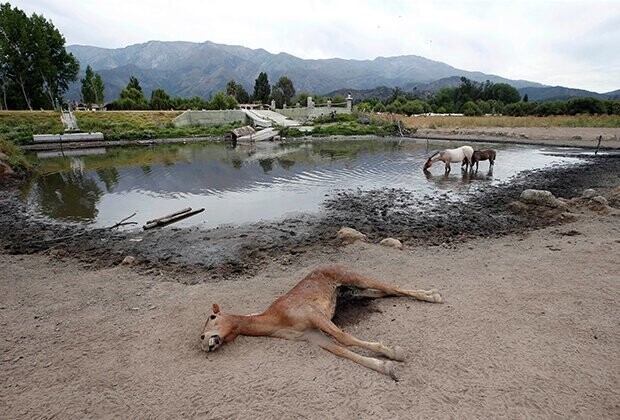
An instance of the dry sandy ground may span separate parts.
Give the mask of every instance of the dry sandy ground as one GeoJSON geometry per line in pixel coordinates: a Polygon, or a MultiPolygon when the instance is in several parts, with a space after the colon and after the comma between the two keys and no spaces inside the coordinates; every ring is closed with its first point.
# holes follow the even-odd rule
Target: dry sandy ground
{"type": "Polygon", "coordinates": [[[327,257],[306,256],[287,267],[272,265],[255,277],[188,286],[171,280],[166,273],[143,276],[126,267],[92,271],[70,260],[59,260],[44,255],[18,256],[0,255],[0,322],[3,334],[0,338],[0,408],[3,418],[300,418],[620,418],[620,319],[619,292],[620,218],[616,209],[611,215],[583,214],[575,222],[524,234],[472,241],[455,247],[421,247],[400,251],[373,244],[352,244],[327,257]],[[209,355],[200,350],[198,337],[212,302],[218,302],[224,311],[247,313],[261,311],[314,267],[333,261],[355,270],[406,288],[439,288],[446,300],[445,305],[418,302],[402,298],[381,299],[350,311],[340,326],[360,338],[401,345],[406,351],[408,361],[396,364],[399,382],[305,343],[269,338],[242,337],[209,355]]]}
{"type": "MultiPolygon", "coordinates": [[[[0,410],[2,418],[314,418],[620,418],[620,222],[618,209],[607,215],[585,212],[575,222],[523,234],[476,240],[450,247],[418,247],[399,251],[372,244],[353,244],[331,254],[301,255],[287,267],[273,263],[254,277],[189,285],[197,279],[168,273],[140,274],[129,266],[91,271],[75,261],[43,255],[0,255],[0,410]],[[268,338],[241,337],[210,355],[200,351],[198,335],[214,301],[225,311],[248,313],[261,311],[316,266],[336,262],[360,272],[406,288],[439,288],[447,302],[443,305],[418,302],[403,298],[379,299],[366,306],[351,308],[338,320],[343,329],[363,339],[380,341],[405,348],[408,361],[396,364],[399,382],[305,343],[268,338]]],[[[528,134],[519,129],[504,141],[573,145],[575,135],[594,135],[572,131],[545,140],[542,131],[528,134]]],[[[582,137],[590,148],[595,137],[582,137]]],[[[469,132],[468,137],[486,138],[469,132]]],[[[502,136],[489,135],[498,142],[502,136]]]]}
{"type": "Polygon", "coordinates": [[[471,129],[463,128],[440,128],[434,129],[420,128],[415,132],[415,137],[426,138],[437,138],[458,139],[470,141],[491,141],[496,142],[537,144],[541,145],[564,146],[594,148],[598,146],[602,149],[620,149],[620,128],[563,127],[494,127],[490,128],[480,127],[471,129]],[[599,146],[598,139],[601,135],[601,141],[599,146]]]}

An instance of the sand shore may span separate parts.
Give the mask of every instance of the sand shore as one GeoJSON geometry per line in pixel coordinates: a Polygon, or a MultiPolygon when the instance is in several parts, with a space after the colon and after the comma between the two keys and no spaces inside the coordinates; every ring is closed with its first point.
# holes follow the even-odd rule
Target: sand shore
{"type": "MultiPolygon", "coordinates": [[[[214,279],[204,270],[167,271],[163,265],[102,267],[93,260],[76,259],[54,247],[27,255],[16,253],[5,237],[0,239],[0,323],[3,332],[0,342],[0,405],[4,418],[247,418],[258,419],[285,418],[338,419],[365,418],[620,418],[620,293],[620,210],[614,206],[608,214],[572,207],[573,222],[500,235],[490,234],[453,243],[410,245],[401,251],[368,242],[333,248],[309,248],[307,252],[276,258],[256,271],[214,279]],[[224,312],[245,313],[260,312],[315,267],[335,263],[405,288],[439,288],[447,303],[431,304],[400,298],[378,299],[365,306],[351,307],[336,320],[344,330],[362,339],[380,341],[405,348],[407,362],[396,362],[397,381],[308,344],[272,338],[242,337],[211,354],[200,351],[199,335],[212,303],[218,303],[224,312]]],[[[620,173],[610,173],[605,184],[584,174],[576,190],[586,185],[609,197],[611,183],[620,186],[620,173]]],[[[0,219],[3,235],[15,227],[9,218],[0,219]]],[[[10,208],[0,199],[1,209],[10,208]]]]}

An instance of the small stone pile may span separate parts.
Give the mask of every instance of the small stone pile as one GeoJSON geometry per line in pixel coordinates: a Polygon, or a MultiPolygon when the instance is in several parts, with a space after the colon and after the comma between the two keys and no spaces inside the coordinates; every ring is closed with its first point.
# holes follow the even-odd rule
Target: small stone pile
{"type": "MultiPolygon", "coordinates": [[[[550,191],[545,190],[527,189],[522,192],[518,201],[515,201],[509,204],[509,208],[516,213],[559,221],[569,221],[575,219],[574,211],[583,208],[600,213],[607,214],[611,211],[608,200],[604,197],[600,195],[593,189],[585,189],[581,196],[569,200],[555,197],[550,191]]],[[[612,194],[613,200],[620,199],[620,185],[614,189],[612,194]]]]}

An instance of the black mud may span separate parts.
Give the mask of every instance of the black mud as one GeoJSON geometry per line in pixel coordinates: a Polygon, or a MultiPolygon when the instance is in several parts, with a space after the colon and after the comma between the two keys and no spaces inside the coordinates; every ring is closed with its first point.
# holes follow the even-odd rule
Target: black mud
{"type": "Polygon", "coordinates": [[[122,231],[106,229],[87,229],[83,227],[52,222],[32,214],[19,199],[16,190],[0,190],[0,245],[5,252],[24,254],[47,252],[60,257],[73,256],[90,266],[103,267],[118,265],[127,255],[136,257],[138,267],[146,271],[155,270],[198,272],[206,280],[254,273],[271,260],[285,265],[307,252],[330,254],[340,245],[335,236],[342,226],[352,227],[366,234],[373,243],[387,237],[396,237],[408,246],[452,244],[476,237],[495,236],[547,226],[551,221],[513,214],[506,208],[509,203],[516,200],[524,189],[532,188],[550,190],[556,197],[571,198],[580,196],[584,189],[593,188],[603,195],[620,183],[620,154],[583,157],[583,162],[575,165],[528,171],[499,186],[487,185],[469,195],[465,201],[453,202],[445,195],[416,198],[408,191],[397,189],[365,191],[341,191],[328,198],[320,215],[302,215],[277,222],[225,227],[209,230],[195,228],[181,229],[170,226],[161,229],[122,231]]]}

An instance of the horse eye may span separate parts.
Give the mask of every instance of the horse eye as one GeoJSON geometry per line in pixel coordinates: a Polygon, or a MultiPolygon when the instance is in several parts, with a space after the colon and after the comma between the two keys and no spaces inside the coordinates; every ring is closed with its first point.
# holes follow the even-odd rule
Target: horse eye
{"type": "Polygon", "coordinates": [[[216,315],[211,315],[210,318],[212,320],[214,320],[216,317],[216,315]]]}

